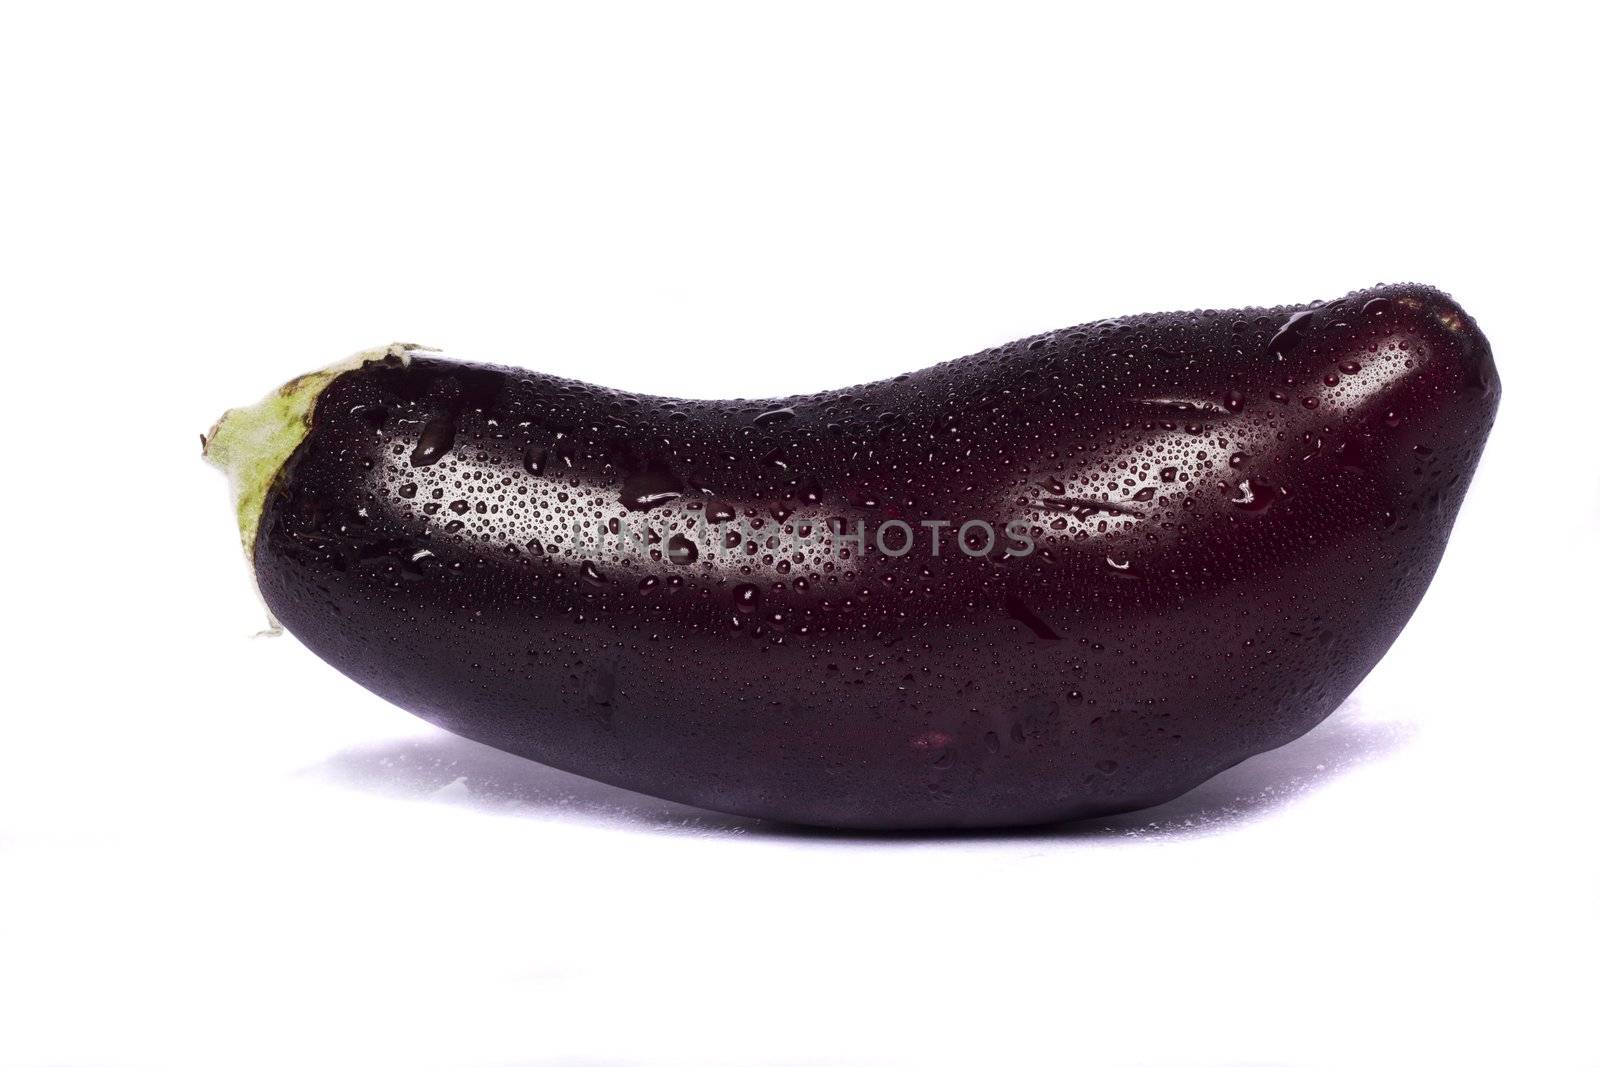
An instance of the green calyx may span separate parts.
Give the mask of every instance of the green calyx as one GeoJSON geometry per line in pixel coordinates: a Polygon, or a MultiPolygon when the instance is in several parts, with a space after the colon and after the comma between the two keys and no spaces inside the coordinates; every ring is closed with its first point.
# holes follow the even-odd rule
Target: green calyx
{"type": "Polygon", "coordinates": [[[254,405],[228,410],[202,439],[205,459],[228,475],[241,539],[247,557],[253,561],[254,545],[266,497],[285,463],[310,431],[313,410],[318,397],[340,375],[370,362],[393,357],[407,362],[418,345],[397,344],[361,352],[347,360],[291,380],[254,405]]]}

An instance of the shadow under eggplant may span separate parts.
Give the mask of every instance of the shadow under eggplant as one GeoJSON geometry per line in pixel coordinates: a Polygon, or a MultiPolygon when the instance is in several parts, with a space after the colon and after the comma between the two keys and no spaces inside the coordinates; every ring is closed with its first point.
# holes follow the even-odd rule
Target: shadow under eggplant
{"type": "Polygon", "coordinates": [[[1363,721],[1353,698],[1315,729],[1285,746],[1248,758],[1175,799],[1157,806],[1106,818],[998,830],[885,832],[842,831],[800,826],[718,813],[621,789],[540,764],[446,733],[372,747],[351,748],[303,771],[311,779],[407,799],[466,804],[489,813],[561,818],[622,828],[714,836],[744,835],[835,842],[962,840],[1027,838],[1160,839],[1228,831],[1294,803],[1363,764],[1382,757],[1408,742],[1416,728],[1405,723],[1363,721]]]}

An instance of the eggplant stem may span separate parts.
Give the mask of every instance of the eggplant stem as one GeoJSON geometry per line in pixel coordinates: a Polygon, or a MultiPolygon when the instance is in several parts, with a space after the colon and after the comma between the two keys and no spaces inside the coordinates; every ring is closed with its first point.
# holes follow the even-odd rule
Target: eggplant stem
{"type": "Polygon", "coordinates": [[[229,481],[241,540],[247,559],[253,563],[255,542],[266,497],[291,455],[310,431],[315,402],[324,390],[340,375],[370,362],[393,357],[408,363],[411,352],[424,347],[412,344],[394,344],[364,351],[341,362],[291,380],[254,405],[229,409],[202,438],[204,459],[224,472],[229,481]]]}

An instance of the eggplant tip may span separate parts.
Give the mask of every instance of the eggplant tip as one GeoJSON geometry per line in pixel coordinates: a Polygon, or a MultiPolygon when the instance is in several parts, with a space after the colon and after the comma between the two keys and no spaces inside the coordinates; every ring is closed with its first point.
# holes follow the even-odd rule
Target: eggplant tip
{"type": "Polygon", "coordinates": [[[253,560],[255,539],[266,497],[288,459],[309,432],[316,401],[329,384],[345,372],[374,361],[394,359],[403,364],[410,361],[410,353],[424,348],[420,345],[399,343],[366,350],[325,368],[292,379],[254,405],[230,409],[201,437],[203,457],[228,477],[241,539],[247,559],[253,560]]]}

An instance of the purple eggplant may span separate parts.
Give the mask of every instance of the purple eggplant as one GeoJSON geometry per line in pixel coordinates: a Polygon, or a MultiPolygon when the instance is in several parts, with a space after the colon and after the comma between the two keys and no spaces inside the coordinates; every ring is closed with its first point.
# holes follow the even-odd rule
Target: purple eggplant
{"type": "Polygon", "coordinates": [[[719,811],[829,827],[890,829],[1010,826],[1105,815],[1165,802],[1242,759],[1300,737],[1337,708],[1386,651],[1428,587],[1493,420],[1501,389],[1486,338],[1453,300],[1426,286],[1393,284],[1303,306],[1135,315],[1059,330],[865,386],[761,401],[696,401],[633,394],[507,367],[454,362],[398,345],[294,381],[256,407],[230,411],[206,439],[207,456],[232,475],[245,547],[269,610],[309,649],[369,690],[451,732],[582,776],[719,811]]]}

